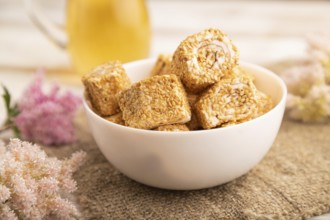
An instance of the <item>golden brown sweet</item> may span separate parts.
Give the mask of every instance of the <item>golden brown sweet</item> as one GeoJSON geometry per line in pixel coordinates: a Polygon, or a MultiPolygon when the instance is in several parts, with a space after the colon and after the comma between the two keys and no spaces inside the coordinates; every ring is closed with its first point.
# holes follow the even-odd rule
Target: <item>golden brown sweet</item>
{"type": "Polygon", "coordinates": [[[145,129],[152,129],[163,125],[174,124],[180,124],[185,123],[190,120],[191,116],[190,108],[188,102],[183,86],[177,76],[172,74],[172,75],[153,76],[143,80],[133,85],[128,89],[119,93],[117,97],[120,108],[123,114],[123,118],[127,126],[145,129]]]}
{"type": "Polygon", "coordinates": [[[201,124],[200,123],[194,110],[192,110],[191,120],[186,123],[187,127],[190,129],[188,130],[201,130],[202,128],[201,124]]]}
{"type": "Polygon", "coordinates": [[[252,81],[249,77],[236,77],[232,78],[224,79],[217,83],[205,92],[199,99],[195,105],[195,108],[198,119],[204,129],[208,129],[216,127],[219,127],[224,124],[240,123],[240,121],[250,120],[256,116],[258,111],[258,98],[259,100],[258,92],[252,81]]]}
{"type": "Polygon", "coordinates": [[[189,104],[191,107],[194,106],[198,99],[199,95],[195,94],[187,93],[187,97],[189,104]]]}
{"type": "Polygon", "coordinates": [[[274,106],[270,97],[258,90],[253,83],[255,77],[238,66],[239,55],[238,50],[223,31],[210,28],[188,37],[179,45],[173,56],[160,54],[150,73],[150,77],[132,85],[123,68],[118,61],[106,63],[94,69],[83,77],[86,99],[90,101],[92,109],[100,115],[115,123],[127,126],[144,129],[152,129],[166,131],[189,130],[209,129],[219,127],[225,127],[250,120],[266,113],[274,106]]]}
{"type": "Polygon", "coordinates": [[[122,113],[121,112],[114,115],[107,117],[105,117],[105,119],[114,123],[122,125],[125,125],[125,122],[122,117],[122,113]]]}
{"type": "Polygon", "coordinates": [[[190,131],[191,130],[198,130],[202,128],[200,124],[196,115],[195,108],[194,106],[198,99],[199,95],[195,94],[187,94],[188,101],[190,106],[192,115],[191,116],[191,120],[186,123],[186,124],[190,131]]]}
{"type": "Polygon", "coordinates": [[[170,67],[172,60],[172,55],[168,55],[160,54],[157,59],[157,60],[150,73],[150,76],[161,75],[168,74],[172,73],[170,71],[170,67]]]}
{"type": "Polygon", "coordinates": [[[189,128],[184,124],[173,124],[171,125],[164,125],[159,127],[154,130],[159,131],[170,131],[174,132],[179,131],[189,131],[189,128]]]}
{"type": "Polygon", "coordinates": [[[82,77],[82,81],[85,87],[86,95],[89,99],[94,109],[102,116],[109,116],[118,113],[119,109],[117,101],[115,95],[119,92],[130,87],[131,83],[124,69],[119,61],[113,61],[101,65],[93,69],[82,77]]]}
{"type": "MultiPolygon", "coordinates": [[[[258,102],[257,103],[258,109],[257,114],[254,118],[262,115],[266,113],[273,108],[273,102],[271,98],[267,95],[259,90],[257,90],[256,93],[258,102]]],[[[238,66],[233,69],[233,77],[246,78],[250,79],[253,83],[255,79],[255,77],[254,76],[247,72],[240,68],[242,67],[238,66]]],[[[243,122],[245,121],[241,121],[241,123],[243,122]]]]}
{"type": "Polygon", "coordinates": [[[274,106],[274,104],[272,100],[269,96],[262,92],[258,90],[257,92],[258,100],[258,104],[257,102],[258,107],[258,111],[256,116],[254,117],[258,117],[266,113],[271,110],[274,106]]]}
{"type": "Polygon", "coordinates": [[[244,70],[238,65],[239,66],[234,67],[232,70],[232,74],[228,74],[227,77],[227,78],[230,77],[228,78],[239,77],[243,77],[248,78],[253,81],[255,80],[255,77],[246,71],[244,70]]]}
{"type": "Polygon", "coordinates": [[[216,29],[208,29],[193,35],[189,36],[183,41],[181,43],[175,51],[171,65],[171,73],[178,75],[189,92],[194,93],[199,93],[220,80],[220,79],[232,74],[231,70],[238,65],[239,54],[236,47],[223,31],[216,29]]]}

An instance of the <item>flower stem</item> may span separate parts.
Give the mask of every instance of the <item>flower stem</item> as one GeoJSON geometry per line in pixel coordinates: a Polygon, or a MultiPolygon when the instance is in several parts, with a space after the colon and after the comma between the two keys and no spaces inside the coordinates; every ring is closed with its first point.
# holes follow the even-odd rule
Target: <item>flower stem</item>
{"type": "Polygon", "coordinates": [[[6,124],[0,127],[0,135],[3,131],[4,132],[12,128],[14,126],[11,124],[6,124]]]}

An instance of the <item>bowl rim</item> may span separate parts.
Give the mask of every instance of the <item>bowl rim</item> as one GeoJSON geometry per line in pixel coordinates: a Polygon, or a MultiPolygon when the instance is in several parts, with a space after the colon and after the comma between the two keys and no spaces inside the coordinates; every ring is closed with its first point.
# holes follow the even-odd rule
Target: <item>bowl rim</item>
{"type": "MultiPolygon", "coordinates": [[[[240,61],[239,65],[240,65],[255,69],[268,75],[272,77],[281,87],[282,95],[278,103],[271,110],[264,114],[248,121],[239,124],[235,124],[227,127],[222,127],[210,129],[201,130],[185,131],[162,131],[150,130],[135,128],[114,123],[102,117],[92,110],[86,99],[85,95],[82,96],[83,105],[85,110],[95,118],[99,119],[103,123],[113,126],[117,129],[123,129],[129,132],[134,132],[139,134],[158,135],[165,135],[172,136],[181,135],[179,136],[185,135],[202,134],[206,132],[208,133],[217,132],[217,133],[221,132],[225,132],[242,127],[243,127],[269,116],[271,114],[280,108],[284,105],[287,97],[287,88],[283,80],[276,74],[272,71],[264,67],[248,62],[244,61],[240,61]]],[[[143,59],[127,63],[123,65],[124,69],[131,66],[136,65],[140,65],[151,62],[157,60],[154,58],[146,58],[148,59],[143,59]]]]}

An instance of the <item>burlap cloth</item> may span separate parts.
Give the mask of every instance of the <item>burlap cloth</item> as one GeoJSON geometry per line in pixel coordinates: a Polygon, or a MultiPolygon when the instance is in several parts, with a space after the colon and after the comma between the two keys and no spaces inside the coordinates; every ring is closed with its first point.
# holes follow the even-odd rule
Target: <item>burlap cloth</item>
{"type": "Polygon", "coordinates": [[[46,147],[47,153],[61,158],[69,156],[73,152],[79,149],[85,150],[88,154],[87,161],[74,176],[78,183],[78,189],[75,194],[77,203],[80,207],[83,219],[190,219],[303,219],[330,212],[330,125],[310,124],[304,124],[284,120],[277,138],[271,149],[262,162],[247,174],[229,183],[208,189],[192,191],[173,191],[157,189],[140,184],[128,178],[115,169],[103,156],[85,127],[81,123],[79,133],[79,142],[73,145],[54,148],[46,147]]]}

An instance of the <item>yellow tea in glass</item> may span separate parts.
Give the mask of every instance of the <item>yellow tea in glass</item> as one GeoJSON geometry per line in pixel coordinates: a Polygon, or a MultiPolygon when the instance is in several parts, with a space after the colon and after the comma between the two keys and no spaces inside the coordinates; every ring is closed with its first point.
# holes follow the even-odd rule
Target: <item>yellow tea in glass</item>
{"type": "Polygon", "coordinates": [[[143,58],[147,56],[149,51],[150,37],[150,30],[148,16],[146,6],[144,0],[68,0],[67,5],[67,30],[69,38],[68,47],[71,54],[72,60],[78,72],[84,72],[97,65],[107,61],[116,59],[125,62],[143,58]]]}
{"type": "Polygon", "coordinates": [[[68,49],[73,63],[77,71],[82,74],[94,67],[109,60],[119,60],[124,63],[130,61],[144,58],[148,55],[150,46],[150,27],[147,9],[145,0],[67,0],[66,5],[66,26],[67,36],[53,24],[47,20],[34,4],[34,0],[25,0],[26,5],[33,22],[53,41],[61,47],[68,49]]]}

